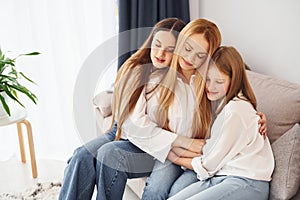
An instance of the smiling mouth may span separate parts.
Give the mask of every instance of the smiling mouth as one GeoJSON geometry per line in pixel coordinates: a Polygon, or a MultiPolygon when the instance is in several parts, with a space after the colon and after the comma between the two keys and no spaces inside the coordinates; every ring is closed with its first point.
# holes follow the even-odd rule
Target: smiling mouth
{"type": "Polygon", "coordinates": [[[214,95],[218,94],[218,92],[207,92],[209,93],[207,94],[214,95]]]}
{"type": "Polygon", "coordinates": [[[157,57],[155,57],[157,62],[161,63],[165,62],[165,59],[161,59],[157,57]]]}
{"type": "Polygon", "coordinates": [[[192,64],[184,59],[185,58],[182,58],[185,64],[189,66],[193,66],[193,64],[192,64]]]}

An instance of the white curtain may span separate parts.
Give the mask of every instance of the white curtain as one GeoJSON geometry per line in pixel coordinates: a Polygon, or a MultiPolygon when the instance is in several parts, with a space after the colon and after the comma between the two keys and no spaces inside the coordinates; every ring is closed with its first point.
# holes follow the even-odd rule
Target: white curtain
{"type": "MultiPolygon", "coordinates": [[[[26,86],[36,94],[38,98],[37,106],[24,97],[21,97],[26,107],[28,114],[28,119],[32,125],[35,148],[37,159],[41,158],[65,160],[72,155],[74,149],[82,144],[83,142],[77,131],[73,113],[73,94],[77,76],[83,64],[91,53],[98,47],[110,38],[116,36],[117,30],[116,1],[112,0],[107,1],[99,0],[0,0],[0,46],[3,51],[13,55],[35,51],[42,53],[38,56],[22,57],[17,61],[17,67],[20,66],[22,71],[38,84],[36,85],[26,83],[26,86]]],[[[6,160],[14,155],[19,155],[17,132],[16,125],[12,125],[5,127],[0,127],[0,160],[6,160]]],[[[95,126],[95,121],[90,121],[90,126],[95,126]]],[[[113,81],[113,77],[109,80],[113,81]]]]}

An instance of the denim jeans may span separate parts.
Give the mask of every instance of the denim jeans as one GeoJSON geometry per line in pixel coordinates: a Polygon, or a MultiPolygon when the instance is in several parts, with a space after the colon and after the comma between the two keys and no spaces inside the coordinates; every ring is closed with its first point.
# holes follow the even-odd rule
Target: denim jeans
{"type": "Polygon", "coordinates": [[[197,175],[193,170],[187,169],[177,178],[177,179],[173,184],[171,188],[169,193],[169,197],[170,197],[176,194],[185,188],[194,183],[199,181],[198,177],[197,179],[197,175]]]}
{"type": "Polygon", "coordinates": [[[156,161],[152,172],[150,176],[150,177],[147,178],[146,185],[143,192],[142,199],[147,200],[162,200],[167,199],[171,187],[176,179],[182,174],[184,170],[179,166],[167,160],[165,163],[161,163],[160,161],[156,161]]]}
{"type": "Polygon", "coordinates": [[[127,179],[128,178],[137,178],[147,176],[149,176],[153,168],[154,162],[153,157],[144,152],[127,140],[114,141],[116,130],[116,125],[112,130],[103,136],[100,137],[75,150],[74,154],[68,163],[68,165],[65,170],[64,180],[62,186],[59,197],[60,200],[87,200],[91,198],[96,184],[97,190],[97,200],[111,199],[115,200],[122,199],[127,179]]]}
{"type": "Polygon", "coordinates": [[[269,182],[250,179],[248,178],[233,176],[215,176],[211,178],[204,181],[199,181],[182,190],[182,191],[170,198],[170,200],[199,200],[197,199],[206,200],[212,200],[210,199],[219,200],[241,200],[239,199],[248,200],[267,200],[269,195],[269,182]]]}
{"type": "Polygon", "coordinates": [[[91,199],[94,189],[96,182],[96,158],[97,150],[103,145],[109,142],[114,141],[116,132],[116,124],[109,132],[95,139],[80,147],[75,150],[73,156],[68,160],[68,164],[64,172],[64,177],[62,187],[60,191],[59,198],[60,200],[91,199]]]}
{"type": "Polygon", "coordinates": [[[98,150],[97,159],[97,190],[97,200],[109,199],[116,200],[121,200],[123,195],[127,179],[128,178],[138,178],[148,176],[150,175],[153,168],[154,162],[154,158],[137,147],[127,140],[121,140],[108,143],[104,145],[98,150]]]}

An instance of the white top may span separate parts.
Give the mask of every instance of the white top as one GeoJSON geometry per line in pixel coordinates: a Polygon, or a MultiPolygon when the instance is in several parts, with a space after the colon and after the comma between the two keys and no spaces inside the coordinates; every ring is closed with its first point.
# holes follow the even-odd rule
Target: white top
{"type": "MultiPolygon", "coordinates": [[[[160,161],[164,163],[173,143],[177,136],[176,134],[190,137],[192,136],[191,129],[194,110],[194,93],[193,88],[194,78],[192,75],[190,84],[184,83],[179,77],[174,90],[175,96],[173,104],[170,106],[168,114],[169,126],[171,132],[158,127],[157,123],[156,110],[159,109],[158,101],[159,93],[159,89],[156,88],[154,92],[150,95],[145,95],[145,91],[143,91],[137,102],[134,110],[127,120],[122,124],[122,138],[130,140],[135,145],[147,153],[151,155],[160,161]]],[[[147,88],[147,89],[158,83],[159,79],[160,78],[151,76],[147,88]]]]}
{"type": "Polygon", "coordinates": [[[259,132],[259,127],[258,123],[259,117],[250,103],[239,98],[235,98],[229,102],[218,115],[212,127],[210,139],[207,139],[202,151],[203,151],[203,155],[200,157],[195,157],[192,161],[192,165],[197,175],[198,179],[204,180],[215,175],[233,175],[245,177],[257,180],[261,180],[270,181],[274,166],[274,159],[269,140],[264,138],[259,132]]]}

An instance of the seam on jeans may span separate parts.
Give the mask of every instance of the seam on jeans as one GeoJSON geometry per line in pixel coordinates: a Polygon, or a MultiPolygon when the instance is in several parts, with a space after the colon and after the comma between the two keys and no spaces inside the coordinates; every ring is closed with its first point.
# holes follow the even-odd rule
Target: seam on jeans
{"type": "MultiPolygon", "coordinates": [[[[111,183],[107,190],[105,190],[106,195],[109,196],[111,191],[112,186],[113,186],[117,179],[119,169],[120,169],[121,162],[119,162],[118,166],[116,167],[116,171],[111,183]]],[[[123,155],[119,161],[122,161],[124,160],[124,156],[123,155]]]]}
{"type": "MultiPolygon", "coordinates": [[[[116,182],[118,174],[122,161],[126,160],[125,159],[125,157],[127,157],[133,155],[133,153],[132,152],[128,152],[126,153],[122,153],[124,154],[120,157],[119,161],[120,161],[117,167],[116,166],[116,171],[113,179],[112,180],[111,185],[107,188],[109,189],[105,190],[105,194],[108,196],[110,195],[111,189],[115,182],[116,182]]],[[[143,156],[145,155],[134,154],[134,156],[137,157],[143,156]]]]}

